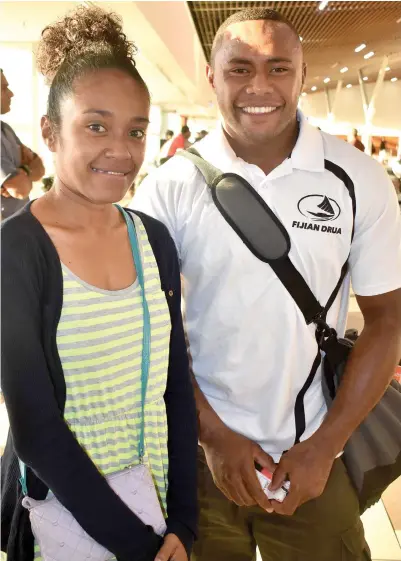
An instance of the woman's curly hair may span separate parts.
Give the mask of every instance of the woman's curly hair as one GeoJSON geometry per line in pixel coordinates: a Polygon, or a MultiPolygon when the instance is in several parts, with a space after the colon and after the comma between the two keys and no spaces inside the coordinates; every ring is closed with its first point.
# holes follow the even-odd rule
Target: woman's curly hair
{"type": "Polygon", "coordinates": [[[147,88],[135,65],[134,56],[137,52],[135,44],[129,40],[123,31],[122,20],[117,14],[109,12],[95,6],[78,6],[76,9],[43,30],[36,57],[38,70],[45,76],[47,82],[51,85],[48,102],[48,115],[53,124],[59,124],[60,118],[60,100],[72,91],[74,80],[90,72],[105,69],[118,69],[128,74],[141,84],[149,96],[147,88]]]}
{"type": "Polygon", "coordinates": [[[135,44],[128,40],[123,30],[121,18],[117,14],[107,12],[96,6],[87,7],[79,5],[75,10],[56,22],[48,26],[43,30],[36,57],[38,70],[46,77],[51,79],[57,72],[65,60],[72,60],[89,53],[96,54],[103,54],[108,51],[117,58],[129,59],[134,63],[133,58],[137,51],[135,44]]]}

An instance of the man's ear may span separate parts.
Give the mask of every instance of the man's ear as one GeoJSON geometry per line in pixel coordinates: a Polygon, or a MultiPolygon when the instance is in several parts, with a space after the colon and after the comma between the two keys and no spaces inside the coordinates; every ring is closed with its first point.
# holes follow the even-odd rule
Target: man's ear
{"type": "Polygon", "coordinates": [[[212,88],[215,89],[214,82],[214,72],[211,66],[209,65],[207,65],[206,69],[206,73],[207,79],[212,88]]]}
{"type": "Polygon", "coordinates": [[[303,63],[302,74],[302,90],[305,84],[307,73],[307,64],[305,63],[303,63]]]}
{"type": "Polygon", "coordinates": [[[43,115],[41,119],[41,125],[42,137],[46,145],[51,152],[56,152],[56,139],[54,131],[54,128],[51,123],[47,115],[43,115]]]}

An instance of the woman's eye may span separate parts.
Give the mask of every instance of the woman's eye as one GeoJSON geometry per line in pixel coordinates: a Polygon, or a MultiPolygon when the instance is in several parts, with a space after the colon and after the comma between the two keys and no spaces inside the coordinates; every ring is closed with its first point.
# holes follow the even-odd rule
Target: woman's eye
{"type": "Polygon", "coordinates": [[[106,132],[106,131],[105,127],[99,124],[91,124],[87,127],[93,132],[100,133],[106,132]]]}
{"type": "Polygon", "coordinates": [[[145,133],[143,130],[135,129],[131,131],[130,134],[131,137],[139,139],[143,139],[145,137],[145,133]]]}

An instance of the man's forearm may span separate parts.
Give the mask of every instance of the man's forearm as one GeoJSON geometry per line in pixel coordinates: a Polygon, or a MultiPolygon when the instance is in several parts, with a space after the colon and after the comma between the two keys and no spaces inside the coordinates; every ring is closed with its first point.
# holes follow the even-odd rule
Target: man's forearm
{"type": "Polygon", "coordinates": [[[352,434],[379,401],[384,393],[394,373],[395,367],[400,357],[400,349],[401,331],[398,319],[394,320],[382,318],[365,327],[357,341],[348,361],[343,378],[335,399],[322,425],[312,438],[325,447],[329,446],[335,455],[341,451],[352,434]]]}

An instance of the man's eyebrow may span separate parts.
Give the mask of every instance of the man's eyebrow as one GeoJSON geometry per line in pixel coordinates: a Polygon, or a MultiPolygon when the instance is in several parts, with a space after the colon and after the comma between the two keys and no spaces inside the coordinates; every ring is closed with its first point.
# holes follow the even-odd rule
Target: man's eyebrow
{"type": "MultiPolygon", "coordinates": [[[[250,59],[242,58],[238,57],[234,57],[228,60],[229,65],[230,64],[252,64],[252,60],[250,59]]],[[[289,58],[279,56],[281,57],[266,57],[267,61],[267,62],[272,63],[283,62],[292,63],[293,61],[289,58]]]]}
{"type": "MultiPolygon", "coordinates": [[[[93,108],[84,111],[83,114],[98,114],[104,117],[111,117],[114,115],[111,111],[93,108]]],[[[130,121],[133,121],[143,123],[148,123],[150,122],[148,118],[147,117],[139,116],[133,116],[130,121]]]]}

